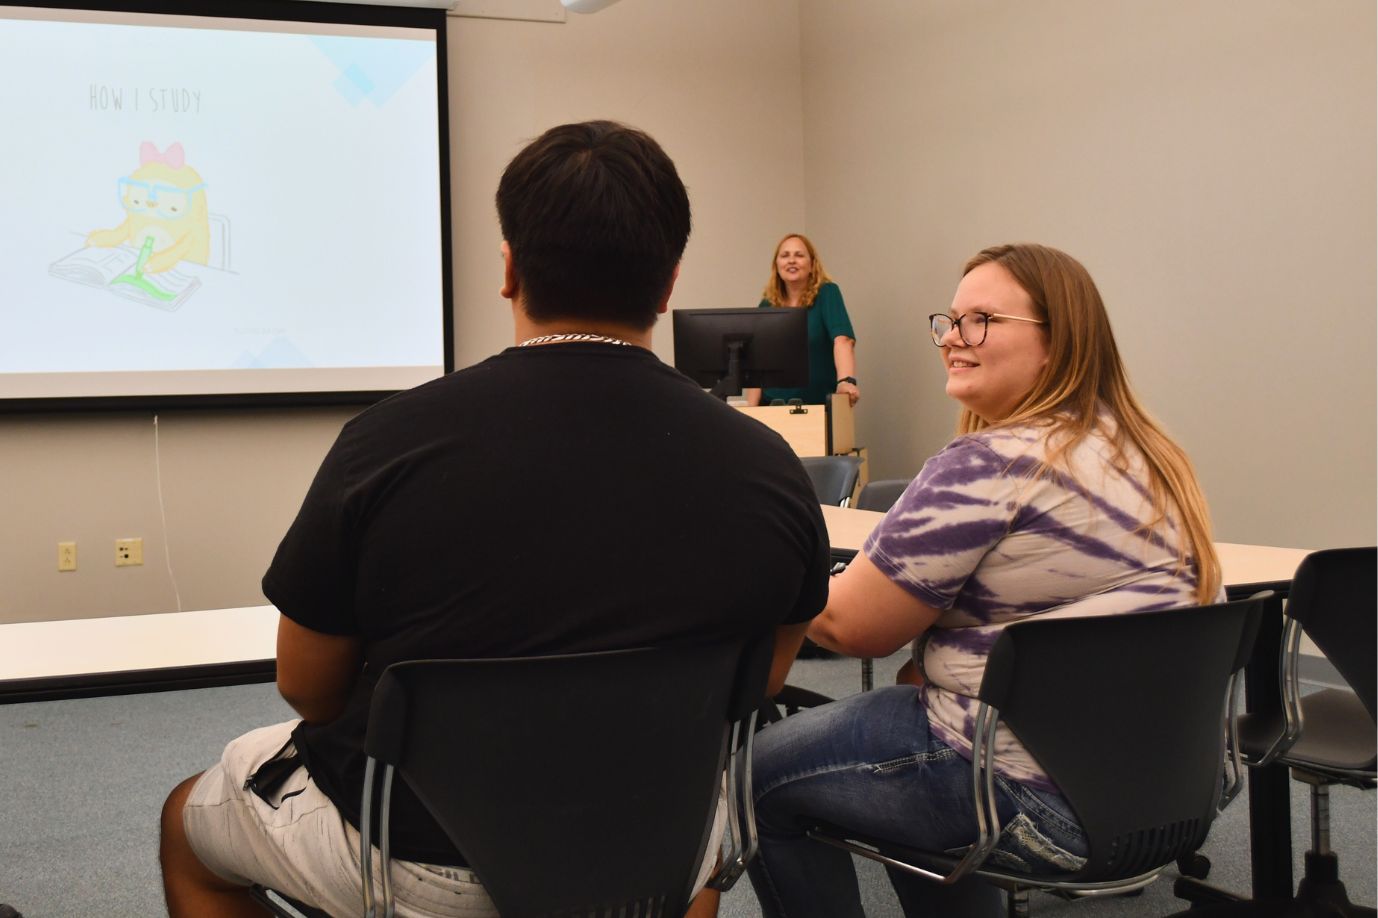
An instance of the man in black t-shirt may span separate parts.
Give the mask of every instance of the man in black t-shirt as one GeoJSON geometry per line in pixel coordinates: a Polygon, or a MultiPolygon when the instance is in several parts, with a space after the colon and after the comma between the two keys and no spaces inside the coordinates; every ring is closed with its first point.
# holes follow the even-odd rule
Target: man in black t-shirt
{"type": "MultiPolygon", "coordinates": [[[[170,915],[252,914],[245,884],[259,882],[334,913],[358,909],[359,883],[353,864],[369,699],[377,676],[392,662],[416,658],[532,655],[668,644],[773,631],[777,641],[770,691],[778,691],[810,620],[827,600],[828,544],[812,486],[790,449],[776,434],[709,396],[649,352],[652,325],[667,306],[690,229],[689,200],[672,162],[649,136],[619,124],[597,122],[556,127],[526,147],[505,170],[497,194],[504,264],[503,296],[511,300],[517,345],[483,362],[380,402],[347,423],[325,459],[264,580],[264,593],[279,608],[278,687],[303,719],[251,732],[229,744],[219,764],[176,788],[165,807],[161,856],[170,915]]],[[[455,848],[400,781],[393,794],[394,885],[399,902],[426,915],[480,915],[492,905],[455,848]]]]}

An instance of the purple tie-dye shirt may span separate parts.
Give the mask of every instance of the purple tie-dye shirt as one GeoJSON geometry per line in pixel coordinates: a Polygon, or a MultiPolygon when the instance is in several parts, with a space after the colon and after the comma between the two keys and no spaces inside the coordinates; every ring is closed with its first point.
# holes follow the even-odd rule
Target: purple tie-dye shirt
{"type": "MultiPolygon", "coordinates": [[[[864,553],[882,571],[921,601],[941,612],[936,622],[919,640],[918,655],[927,682],[922,690],[933,731],[944,741],[970,758],[977,694],[989,650],[1005,625],[1035,615],[1081,616],[1168,608],[1195,603],[1194,565],[1179,569],[1176,527],[1166,522],[1149,533],[1142,526],[1153,517],[1141,455],[1131,452],[1128,474],[1113,467],[1110,445],[1102,434],[1092,434],[1061,458],[1058,471],[1034,476],[1044,455],[1046,427],[1013,427],[960,436],[931,458],[865,543],[864,553]]],[[[1011,779],[1055,790],[1040,766],[1003,724],[996,736],[996,769],[1011,779]]]]}

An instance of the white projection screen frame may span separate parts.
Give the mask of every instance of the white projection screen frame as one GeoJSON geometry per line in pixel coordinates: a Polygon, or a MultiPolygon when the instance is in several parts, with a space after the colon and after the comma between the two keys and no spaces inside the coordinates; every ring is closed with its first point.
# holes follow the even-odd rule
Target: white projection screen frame
{"type": "Polygon", "coordinates": [[[445,15],[443,10],[264,0],[8,5],[0,2],[0,111],[11,128],[0,135],[0,274],[8,280],[0,299],[0,412],[213,405],[366,403],[453,370],[445,15]]]}

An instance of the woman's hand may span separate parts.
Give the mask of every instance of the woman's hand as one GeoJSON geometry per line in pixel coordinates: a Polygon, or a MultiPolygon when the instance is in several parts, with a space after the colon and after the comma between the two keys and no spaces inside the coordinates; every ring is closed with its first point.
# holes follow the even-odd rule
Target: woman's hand
{"type": "Polygon", "coordinates": [[[836,388],[837,393],[846,395],[849,401],[850,406],[854,406],[859,401],[860,395],[858,386],[850,382],[839,382],[836,388]]]}

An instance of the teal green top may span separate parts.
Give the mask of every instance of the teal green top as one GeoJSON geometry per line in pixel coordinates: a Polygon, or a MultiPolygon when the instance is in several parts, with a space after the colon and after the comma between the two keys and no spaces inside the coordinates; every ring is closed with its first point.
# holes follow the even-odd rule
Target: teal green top
{"type": "MultiPolygon", "coordinates": [[[[837,374],[833,356],[833,341],[838,336],[856,339],[839,287],[835,283],[829,282],[822,285],[812,305],[808,307],[809,382],[806,388],[763,389],[762,404],[767,405],[774,399],[801,399],[804,404],[824,404],[827,396],[836,390],[837,374]]],[[[769,302],[763,299],[758,305],[762,308],[771,308],[769,302]]]]}

